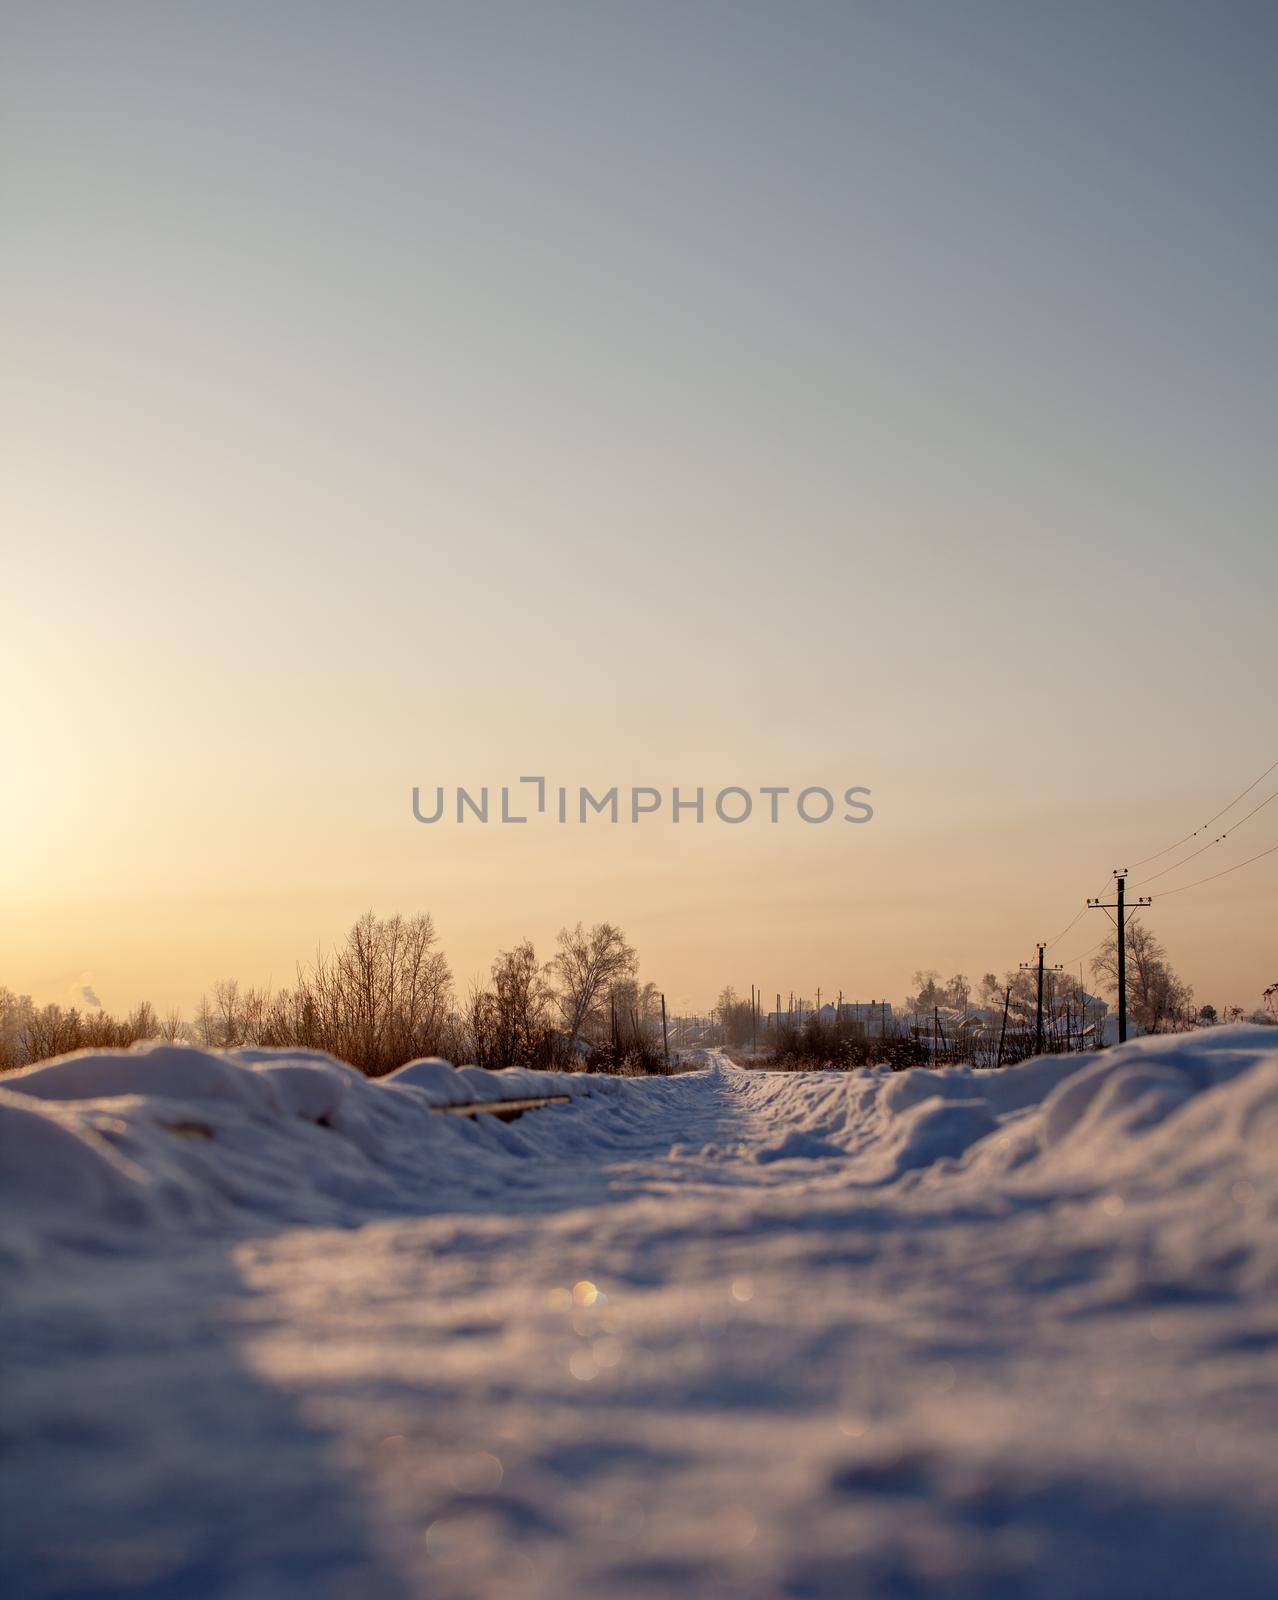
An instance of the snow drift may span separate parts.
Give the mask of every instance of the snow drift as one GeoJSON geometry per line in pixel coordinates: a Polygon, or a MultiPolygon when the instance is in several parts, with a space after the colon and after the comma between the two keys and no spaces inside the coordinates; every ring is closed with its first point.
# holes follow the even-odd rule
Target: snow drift
{"type": "Polygon", "coordinates": [[[715,1055],[704,1070],[660,1081],[476,1071],[423,1061],[374,1082],[320,1055],[157,1048],[64,1058],[0,1081],[0,1252],[11,1289],[0,1327],[12,1373],[2,1414],[0,1589],[15,1596],[112,1595],[470,1600],[477,1595],[846,1600],[846,1596],[1123,1600],[1139,1595],[1266,1600],[1278,1591],[1278,1383],[1278,1032],[1238,1026],[1139,1041],[1096,1055],[1040,1059],[997,1073],[956,1069],[807,1074],[742,1071],[715,1055]],[[507,1123],[439,1114],[447,1102],[551,1092],[571,1100],[507,1123]]]}
{"type": "MultiPolygon", "coordinates": [[[[321,1053],[266,1050],[211,1052],[185,1046],[143,1044],[128,1051],[81,1052],[0,1079],[0,1248],[23,1255],[43,1241],[127,1245],[147,1228],[357,1223],[373,1216],[456,1206],[496,1183],[519,1184],[522,1163],[556,1156],[679,1103],[687,1080],[633,1080],[597,1075],[485,1070],[422,1059],[376,1081],[321,1053]],[[440,1116],[436,1108],[468,1102],[567,1094],[573,1104],[543,1109],[513,1125],[440,1116]]],[[[741,1073],[745,1093],[784,1130],[737,1152],[762,1165],[824,1161],[847,1184],[944,1183],[950,1194],[996,1183],[1012,1189],[1126,1187],[1145,1197],[1211,1178],[1236,1184],[1271,1178],[1278,1158],[1278,1048],[1272,1031],[1243,1025],[1176,1037],[1146,1038],[1098,1055],[1041,1058],[997,1073],[958,1068],[811,1074],[741,1073]]]]}
{"type": "Polygon", "coordinates": [[[566,1094],[581,1102],[625,1094],[623,1079],[511,1069],[498,1073],[426,1058],[375,1081],[322,1053],[267,1050],[212,1052],[186,1046],[150,1044],[123,1051],[79,1052],[0,1079],[0,1251],[26,1255],[39,1241],[127,1247],[149,1228],[355,1223],[374,1215],[417,1210],[451,1200],[463,1205],[495,1160],[507,1166],[529,1151],[523,1138],[489,1117],[481,1124],[437,1114],[439,1106],[566,1094]]]}

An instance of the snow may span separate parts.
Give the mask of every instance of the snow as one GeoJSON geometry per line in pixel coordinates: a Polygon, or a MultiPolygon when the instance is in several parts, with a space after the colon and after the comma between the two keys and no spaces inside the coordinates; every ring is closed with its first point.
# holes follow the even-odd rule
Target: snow
{"type": "Polygon", "coordinates": [[[12,1596],[741,1596],[1271,1596],[1278,1591],[1278,1033],[1242,1026],[1134,1041],[1099,1055],[1039,1059],[998,1073],[962,1069],[803,1074],[744,1071],[711,1052],[705,1070],[657,1081],[462,1069],[420,1061],[377,1083],[317,1054],[155,1047],[70,1057],[0,1079],[0,1259],[6,1282],[0,1589],[12,1596]],[[436,1114],[443,1103],[552,1093],[571,1099],[507,1123],[436,1114]]]}

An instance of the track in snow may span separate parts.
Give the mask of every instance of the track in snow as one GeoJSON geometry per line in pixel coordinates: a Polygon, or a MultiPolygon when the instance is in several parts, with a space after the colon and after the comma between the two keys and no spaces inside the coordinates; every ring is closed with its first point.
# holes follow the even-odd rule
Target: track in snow
{"type": "Polygon", "coordinates": [[[1271,1203],[1278,1055],[1233,1029],[1248,1063],[1205,1079],[1169,1046],[1107,1055],[1108,1077],[1090,1100],[1051,1062],[980,1082],[950,1074],[746,1075],[717,1058],[705,1073],[621,1086],[490,1129],[449,1124],[434,1164],[450,1176],[361,1221],[357,1195],[342,1226],[262,1224],[149,1234],[144,1246],[71,1250],[21,1271],[4,1327],[8,1360],[5,1593],[266,1596],[988,1596],[1272,1595],[1278,1582],[1273,1516],[1275,1273],[1260,1214],[1271,1203]]]}

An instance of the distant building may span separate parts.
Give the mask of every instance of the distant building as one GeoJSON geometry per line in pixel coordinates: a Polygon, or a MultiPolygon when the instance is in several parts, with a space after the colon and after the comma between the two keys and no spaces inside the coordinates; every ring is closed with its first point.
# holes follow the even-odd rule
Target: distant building
{"type": "Polygon", "coordinates": [[[861,1025],[870,1033],[888,1031],[894,1021],[893,1010],[891,1003],[883,1001],[844,1003],[839,1009],[839,1020],[844,1023],[853,1023],[861,1025]]]}
{"type": "Polygon", "coordinates": [[[767,1013],[767,1022],[771,1027],[802,1026],[815,1016],[820,1022],[854,1028],[869,1035],[879,1035],[893,1031],[894,1020],[892,1004],[888,1002],[871,1001],[867,1002],[845,1002],[841,1005],[825,1002],[818,1010],[804,1002],[797,1002],[792,1010],[767,1013]]]}

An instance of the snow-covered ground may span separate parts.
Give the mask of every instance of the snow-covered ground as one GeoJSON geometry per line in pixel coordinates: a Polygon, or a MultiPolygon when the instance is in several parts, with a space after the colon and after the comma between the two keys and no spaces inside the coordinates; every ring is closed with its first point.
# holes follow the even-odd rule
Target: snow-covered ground
{"type": "Polygon", "coordinates": [[[1258,1597],[1278,1594],[1278,1034],[1241,1026],[989,1073],[749,1074],[714,1056],[706,1070],[670,1080],[476,1078],[427,1063],[375,1084],[321,1057],[212,1055],[174,1047],[64,1059],[0,1081],[0,1256],[5,1278],[1,1589],[7,1596],[364,1597],[863,1596],[1258,1597]],[[430,1104],[493,1090],[509,1095],[566,1090],[573,1101],[506,1124],[437,1115],[430,1104]]]}

